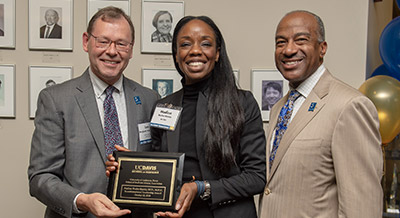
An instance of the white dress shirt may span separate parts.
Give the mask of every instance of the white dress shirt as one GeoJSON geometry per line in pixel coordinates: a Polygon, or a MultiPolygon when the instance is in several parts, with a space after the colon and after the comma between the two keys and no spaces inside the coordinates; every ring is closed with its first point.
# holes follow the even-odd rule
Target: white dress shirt
{"type": "MultiPolygon", "coordinates": [[[[298,86],[296,89],[301,95],[299,96],[293,104],[293,109],[292,114],[288,122],[288,126],[308,96],[319,80],[326,69],[322,63],[317,70],[298,86]]],[[[276,126],[271,137],[271,142],[270,151],[272,151],[274,138],[275,138],[276,126]]],[[[291,93],[289,92],[295,88],[290,87],[290,89],[288,93],[291,93]]]]}
{"type": "MultiPolygon", "coordinates": [[[[112,85],[117,89],[113,93],[113,97],[117,110],[118,114],[118,118],[124,147],[129,149],[128,138],[128,129],[127,116],[126,103],[124,91],[123,86],[123,76],[121,76],[119,80],[112,85]]],[[[103,104],[106,97],[105,89],[110,86],[97,77],[89,68],[89,72],[94,91],[96,100],[101,121],[104,130],[104,108],[103,104]]]]}
{"type": "Polygon", "coordinates": [[[55,25],[55,24],[51,25],[46,25],[45,31],[44,34],[44,38],[47,38],[51,35],[50,34],[52,31],[55,25]]]}

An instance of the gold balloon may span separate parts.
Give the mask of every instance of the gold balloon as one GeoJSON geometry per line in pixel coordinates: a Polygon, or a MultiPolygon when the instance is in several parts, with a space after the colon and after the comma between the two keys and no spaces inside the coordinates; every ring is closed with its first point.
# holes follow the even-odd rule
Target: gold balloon
{"type": "Polygon", "coordinates": [[[396,79],[389,76],[380,75],[372,77],[364,82],[359,89],[365,95],[373,102],[377,109],[380,123],[380,133],[382,138],[382,142],[384,145],[392,141],[400,132],[400,82],[396,79]]]}

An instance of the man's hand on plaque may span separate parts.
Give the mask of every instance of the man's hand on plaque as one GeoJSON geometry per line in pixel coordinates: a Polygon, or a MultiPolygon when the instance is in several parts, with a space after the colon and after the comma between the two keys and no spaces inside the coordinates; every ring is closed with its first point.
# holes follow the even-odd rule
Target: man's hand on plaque
{"type": "Polygon", "coordinates": [[[156,216],[164,217],[179,218],[183,216],[185,212],[189,210],[192,203],[197,193],[197,187],[196,183],[192,182],[188,183],[186,183],[182,186],[180,194],[175,206],[176,211],[178,212],[168,212],[170,211],[164,212],[158,212],[157,211],[156,216]]]}
{"type": "MultiPolygon", "coordinates": [[[[109,154],[107,157],[108,161],[106,161],[106,176],[109,177],[111,172],[115,171],[117,169],[118,165],[118,164],[115,160],[115,159],[112,154],[109,154]]],[[[118,151],[130,151],[130,150],[126,148],[121,146],[115,145],[115,147],[117,150],[118,151]]]]}
{"type": "Polygon", "coordinates": [[[104,195],[100,193],[94,193],[90,194],[82,194],[78,196],[76,203],[79,210],[84,211],[89,211],[97,217],[104,218],[119,217],[131,213],[131,211],[127,209],[122,210],[117,206],[109,199],[104,195]]]}

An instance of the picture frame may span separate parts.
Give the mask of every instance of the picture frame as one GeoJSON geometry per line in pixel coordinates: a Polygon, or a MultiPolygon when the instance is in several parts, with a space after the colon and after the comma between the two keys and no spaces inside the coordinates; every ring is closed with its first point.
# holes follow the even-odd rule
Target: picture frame
{"type": "Polygon", "coordinates": [[[29,0],[29,49],[36,50],[59,50],[72,51],[73,45],[73,0],[29,0]]]}
{"type": "Polygon", "coordinates": [[[143,68],[142,71],[142,85],[151,89],[155,90],[162,98],[167,96],[177,91],[182,88],[182,86],[181,82],[182,76],[175,70],[177,69],[163,69],[147,68],[143,68]]]}
{"type": "Polygon", "coordinates": [[[29,117],[34,119],[37,106],[37,102],[38,96],[41,90],[49,86],[61,83],[68,80],[72,78],[73,69],[72,66],[29,66],[29,117]]]}
{"type": "Polygon", "coordinates": [[[177,22],[184,16],[184,1],[174,1],[170,0],[166,1],[158,0],[142,0],[142,11],[141,52],[144,53],[158,53],[171,54],[172,35],[177,22]],[[158,21],[165,21],[163,25],[157,26],[158,21]]]}
{"type": "Polygon", "coordinates": [[[15,16],[16,12],[15,5],[15,0],[0,0],[0,48],[15,48],[15,16]]]}
{"type": "Polygon", "coordinates": [[[0,117],[7,118],[15,118],[15,65],[11,65],[3,64],[1,65],[0,66],[0,117]]]}
{"type": "Polygon", "coordinates": [[[238,69],[233,69],[233,73],[235,77],[236,84],[239,88],[240,87],[239,78],[239,74],[240,70],[238,69]]]}
{"type": "Polygon", "coordinates": [[[252,77],[251,84],[251,89],[253,94],[256,99],[261,111],[263,121],[269,121],[269,117],[270,109],[274,104],[288,92],[289,88],[289,84],[280,73],[277,69],[251,69],[251,76],[252,77]],[[267,89],[271,93],[267,94],[267,89]]]}
{"type": "Polygon", "coordinates": [[[130,16],[130,6],[131,1],[129,0],[87,0],[87,24],[95,13],[100,9],[108,6],[112,6],[120,8],[129,16],[130,16]]]}

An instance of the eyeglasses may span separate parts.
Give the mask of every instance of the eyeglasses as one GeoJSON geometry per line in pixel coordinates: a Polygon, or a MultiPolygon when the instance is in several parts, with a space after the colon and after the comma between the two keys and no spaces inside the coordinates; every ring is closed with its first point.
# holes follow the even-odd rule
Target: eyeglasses
{"type": "Polygon", "coordinates": [[[128,52],[132,44],[131,42],[127,42],[122,40],[114,41],[108,39],[104,37],[97,37],[89,33],[89,35],[93,37],[95,40],[95,46],[98,48],[104,49],[108,49],[111,44],[114,43],[117,51],[124,52],[128,52]]]}

